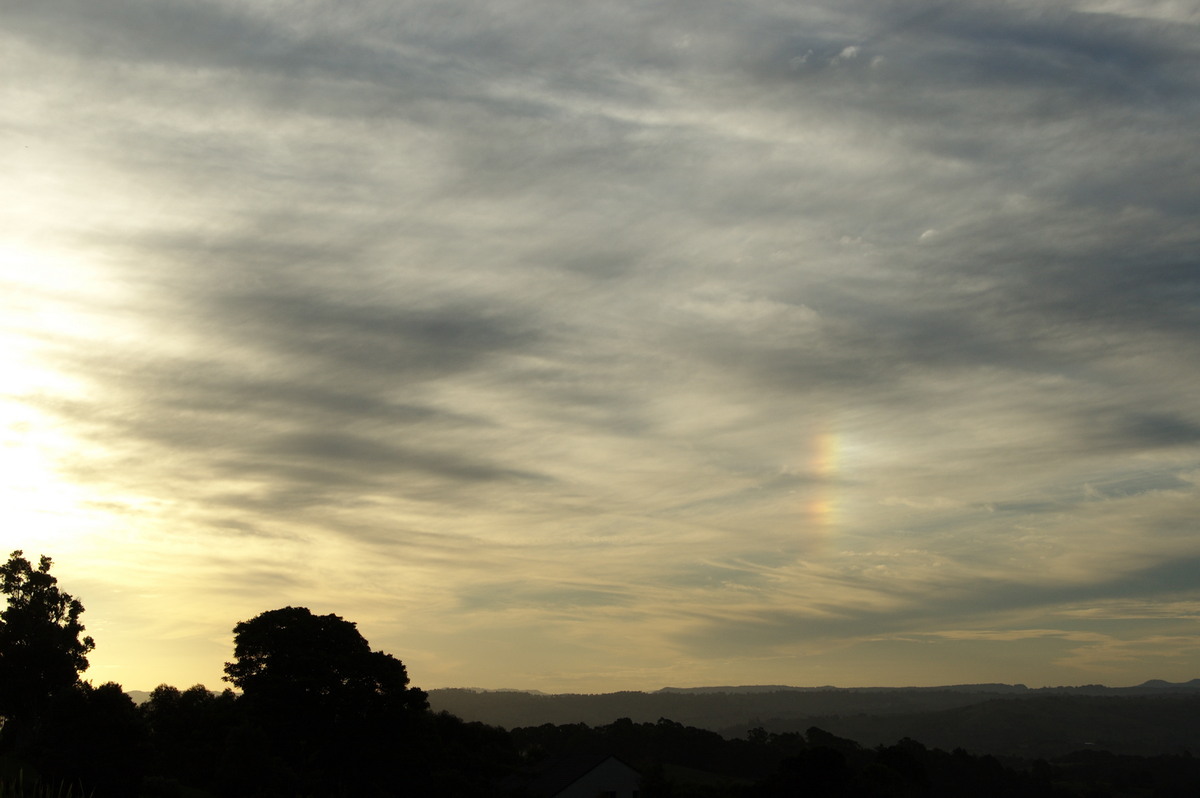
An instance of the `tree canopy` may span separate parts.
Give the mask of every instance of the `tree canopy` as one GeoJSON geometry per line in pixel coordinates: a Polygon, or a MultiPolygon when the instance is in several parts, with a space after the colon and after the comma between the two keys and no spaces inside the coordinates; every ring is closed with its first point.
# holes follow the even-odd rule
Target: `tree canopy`
{"type": "Polygon", "coordinates": [[[88,668],[87,654],[95,647],[91,637],[80,637],[85,628],[79,619],[85,609],[78,599],[58,589],[56,577],[50,574],[52,558],[42,555],[36,568],[17,549],[0,569],[0,590],[6,598],[6,607],[0,614],[0,717],[21,718],[35,713],[55,692],[78,684],[79,674],[88,668]]]}
{"type": "Polygon", "coordinates": [[[373,651],[353,623],[333,614],[319,616],[300,606],[268,611],[235,626],[234,662],[225,663],[226,680],[240,688],[247,715],[266,735],[257,741],[248,737],[242,748],[248,751],[258,745],[287,767],[275,776],[286,782],[288,773],[300,779],[316,794],[374,794],[398,772],[415,772],[421,768],[418,728],[427,722],[427,695],[410,685],[404,663],[386,653],[373,651]]]}
{"type": "Polygon", "coordinates": [[[373,651],[353,623],[333,614],[319,616],[302,607],[286,607],[265,612],[235,626],[235,661],[225,664],[225,679],[240,688],[248,699],[274,704],[284,702],[305,705],[312,709],[321,704],[336,704],[343,708],[358,704],[385,707],[389,710],[427,708],[424,691],[408,687],[409,679],[403,663],[389,654],[373,651]]]}

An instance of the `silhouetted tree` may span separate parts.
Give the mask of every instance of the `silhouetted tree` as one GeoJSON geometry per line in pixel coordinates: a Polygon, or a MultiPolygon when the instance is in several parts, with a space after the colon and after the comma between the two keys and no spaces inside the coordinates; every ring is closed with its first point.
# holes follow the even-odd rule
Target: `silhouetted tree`
{"type": "Polygon", "coordinates": [[[318,617],[306,608],[287,607],[266,612],[235,626],[235,661],[225,665],[226,680],[241,688],[246,698],[256,703],[302,705],[311,710],[322,705],[334,706],[341,710],[360,708],[365,701],[392,709],[424,710],[428,707],[426,693],[408,686],[408,675],[401,661],[385,653],[372,651],[353,623],[333,614],[318,617]]]}
{"type": "Polygon", "coordinates": [[[505,730],[476,722],[468,723],[448,713],[424,713],[416,725],[416,734],[405,745],[422,764],[420,768],[409,768],[405,786],[410,794],[465,798],[469,797],[492,798],[497,795],[496,784],[517,766],[518,758],[511,737],[505,730]]]}
{"type": "Polygon", "coordinates": [[[54,693],[78,684],[80,673],[88,668],[87,654],[95,647],[91,637],[79,637],[85,628],[79,619],[84,609],[80,601],[58,589],[56,578],[49,573],[52,559],[43,555],[35,569],[18,549],[0,569],[0,590],[6,598],[7,606],[0,614],[0,715],[7,719],[6,730],[11,730],[13,720],[19,725],[30,720],[40,712],[54,693]]]}
{"type": "Polygon", "coordinates": [[[428,708],[426,693],[410,686],[404,663],[386,653],[373,651],[353,623],[333,614],[318,617],[305,608],[289,607],[270,611],[235,625],[235,661],[225,664],[226,679],[242,689],[249,721],[264,730],[273,749],[268,754],[298,773],[315,792],[369,794],[379,792],[379,785],[404,774],[406,778],[428,764],[416,760],[413,739],[428,708]]]}
{"type": "Polygon", "coordinates": [[[148,727],[154,755],[150,763],[150,771],[155,778],[163,782],[175,781],[197,787],[214,786],[228,737],[241,720],[234,693],[227,689],[217,696],[202,685],[196,685],[183,691],[165,684],[156,688],[140,709],[148,727]]]}
{"type": "Polygon", "coordinates": [[[17,746],[22,758],[53,783],[77,785],[86,794],[99,798],[110,796],[121,798],[138,794],[148,749],[145,723],[133,701],[118,684],[111,682],[95,687],[88,683],[82,682],[54,694],[28,736],[17,746]]]}
{"type": "Polygon", "coordinates": [[[309,772],[317,771],[322,779],[304,778],[284,756],[289,750],[271,739],[263,729],[250,723],[243,723],[233,729],[229,735],[218,763],[216,794],[234,797],[251,796],[255,798],[351,794],[347,789],[331,789],[327,783],[331,778],[322,772],[323,759],[309,765],[309,772]]]}

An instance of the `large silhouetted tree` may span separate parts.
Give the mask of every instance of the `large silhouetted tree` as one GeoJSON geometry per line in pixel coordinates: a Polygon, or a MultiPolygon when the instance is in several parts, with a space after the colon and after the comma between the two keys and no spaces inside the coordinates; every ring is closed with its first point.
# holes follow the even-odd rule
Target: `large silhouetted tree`
{"type": "Polygon", "coordinates": [[[58,588],[56,578],[49,573],[52,563],[50,557],[42,556],[36,568],[17,549],[0,569],[0,590],[6,598],[6,607],[0,614],[0,715],[9,720],[23,721],[37,714],[55,693],[78,684],[80,673],[88,668],[87,654],[95,647],[91,637],[81,637],[84,627],[79,618],[84,610],[81,602],[58,588]]]}
{"type": "Polygon", "coordinates": [[[373,651],[353,623],[333,614],[318,616],[306,608],[287,607],[266,612],[235,626],[235,661],[225,665],[226,679],[241,689],[248,700],[258,703],[302,705],[311,710],[324,705],[336,706],[344,710],[369,705],[393,711],[427,708],[426,693],[408,686],[409,678],[402,662],[386,653],[373,651]]]}
{"type": "Polygon", "coordinates": [[[310,785],[315,792],[369,794],[380,784],[413,773],[417,727],[426,720],[428,704],[425,692],[410,686],[404,663],[386,653],[373,651],[353,623],[333,614],[318,617],[305,608],[287,607],[266,612],[236,625],[234,661],[225,664],[226,679],[241,689],[250,720],[263,731],[271,749],[265,753],[310,785]]]}

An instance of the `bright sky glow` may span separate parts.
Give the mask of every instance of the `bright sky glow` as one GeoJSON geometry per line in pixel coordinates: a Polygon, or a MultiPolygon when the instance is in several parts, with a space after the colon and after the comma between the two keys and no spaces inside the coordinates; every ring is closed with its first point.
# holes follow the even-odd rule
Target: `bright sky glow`
{"type": "Polygon", "coordinates": [[[0,34],[9,79],[0,83],[5,178],[0,191],[0,544],[54,557],[62,586],[84,600],[96,682],[219,686],[234,623],[289,603],[353,619],[373,645],[403,658],[416,684],[601,691],[709,684],[1131,683],[1200,677],[1200,149],[1200,8],[1194,2],[931,3],[816,2],[507,3],[46,0],[8,4],[0,34]]]}

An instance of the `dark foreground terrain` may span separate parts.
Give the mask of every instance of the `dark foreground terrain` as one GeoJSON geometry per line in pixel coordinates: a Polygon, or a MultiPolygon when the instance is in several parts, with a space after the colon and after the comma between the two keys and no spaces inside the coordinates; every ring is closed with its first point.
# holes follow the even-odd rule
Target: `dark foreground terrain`
{"type": "Polygon", "coordinates": [[[930,796],[1179,797],[1200,795],[1200,760],[1191,755],[1200,715],[1200,698],[1186,690],[1168,690],[1152,695],[1071,691],[929,690],[678,692],[561,696],[433,690],[428,708],[417,691],[406,704],[382,712],[363,704],[322,705],[303,714],[286,705],[267,706],[230,692],[160,687],[139,705],[115,685],[83,686],[59,697],[38,725],[18,738],[4,733],[0,796],[179,796],[504,796],[526,798],[555,795],[547,785],[570,764],[613,757],[634,776],[640,798],[773,798],[785,796],[930,796]],[[483,711],[578,713],[594,721],[602,712],[624,710],[634,715],[598,722],[554,722],[502,725],[465,720],[438,707],[457,699],[469,716],[472,695],[483,711]],[[665,709],[707,718],[724,733],[663,717],[645,721],[646,713],[665,709]],[[822,721],[803,728],[804,712],[821,712],[822,721]],[[729,722],[733,712],[757,712],[740,724],[729,722]]]}
{"type": "Polygon", "coordinates": [[[160,686],[138,703],[113,682],[95,686],[81,678],[95,641],[83,633],[81,601],[58,589],[48,556],[32,563],[17,549],[0,570],[0,751],[0,798],[364,798],[402,796],[533,798],[612,796],[616,798],[742,798],[946,796],[1009,796],[1170,798],[1200,795],[1200,761],[1191,756],[1200,737],[1200,696],[1195,685],[1151,683],[1123,691],[1094,687],[1031,691],[1021,686],[991,685],[919,689],[713,688],[588,696],[558,696],[454,690],[429,693],[411,685],[404,663],[386,652],[373,650],[352,621],[292,606],[267,611],[234,626],[234,650],[223,677],[241,692],[160,686]]]}

